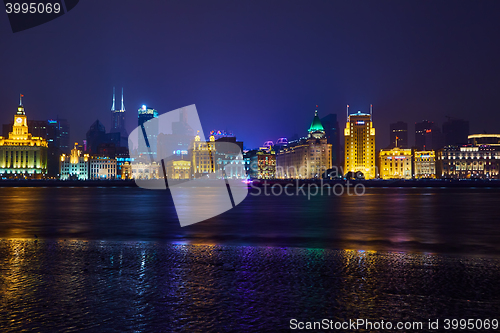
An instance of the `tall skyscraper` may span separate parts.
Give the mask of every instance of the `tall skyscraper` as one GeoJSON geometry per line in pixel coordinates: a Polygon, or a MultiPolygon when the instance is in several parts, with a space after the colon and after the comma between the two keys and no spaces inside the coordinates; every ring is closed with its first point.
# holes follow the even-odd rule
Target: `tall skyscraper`
{"type": "Polygon", "coordinates": [[[442,126],[442,132],[444,136],[444,145],[448,146],[449,145],[458,146],[462,145],[466,145],[468,141],[469,129],[469,122],[465,120],[461,119],[455,119],[448,116],[448,121],[444,122],[442,126]]]}
{"type": "Polygon", "coordinates": [[[394,123],[390,124],[390,144],[389,148],[393,148],[398,147],[403,149],[408,148],[408,124],[404,122],[400,121],[396,122],[398,123],[394,123]]]}
{"type": "Polygon", "coordinates": [[[145,107],[147,106],[142,104],[142,107],[138,109],[138,126],[142,128],[142,132],[147,134],[147,139],[150,147],[139,147],[138,150],[139,155],[145,156],[152,155],[155,157],[157,153],[157,138],[159,129],[157,121],[149,122],[148,121],[158,117],[158,111],[152,108],[145,107]]]}
{"type": "Polygon", "coordinates": [[[122,87],[121,102],[121,106],[120,110],[115,110],[115,89],[113,86],[113,98],[111,110],[112,122],[111,129],[111,133],[120,132],[120,146],[127,147],[128,134],[125,128],[125,117],[126,113],[124,103],[123,89],[122,87]]]}
{"type": "Polygon", "coordinates": [[[372,122],[372,105],[370,105],[370,114],[359,112],[353,114],[349,114],[349,106],[347,106],[347,122],[344,130],[345,148],[345,163],[344,174],[350,172],[355,173],[360,172],[364,175],[365,179],[372,179],[377,176],[376,171],[375,140],[375,129],[372,122]]]}
{"type": "Polygon", "coordinates": [[[70,141],[70,127],[69,122],[65,119],[61,119],[57,117],[56,122],[52,120],[47,121],[50,123],[54,123],[57,129],[58,146],[61,151],[66,154],[70,153],[71,146],[70,141]]]}

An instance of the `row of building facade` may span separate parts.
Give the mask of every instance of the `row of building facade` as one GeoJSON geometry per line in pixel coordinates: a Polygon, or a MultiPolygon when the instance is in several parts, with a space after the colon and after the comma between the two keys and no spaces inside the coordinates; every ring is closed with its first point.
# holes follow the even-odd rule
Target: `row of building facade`
{"type": "MultiPolygon", "coordinates": [[[[172,125],[172,134],[152,136],[148,138],[153,144],[155,153],[162,150],[162,156],[172,155],[161,162],[152,162],[151,152],[139,152],[131,157],[123,142],[127,134],[124,128],[123,90],[121,110],[115,110],[114,93],[112,111],[113,129],[111,133],[106,133],[103,125],[97,120],[87,133],[87,139],[83,146],[76,144],[70,152],[59,155],[58,179],[145,179],[162,178],[164,170],[168,179],[189,179],[207,176],[224,169],[224,177],[232,178],[289,179],[309,179],[329,177],[333,174],[338,177],[360,177],[368,179],[455,178],[499,178],[500,148],[500,135],[490,134],[469,135],[467,144],[456,146],[449,145],[437,150],[409,149],[399,137],[403,131],[390,128],[396,132],[393,146],[375,151],[375,130],[372,120],[372,107],[369,113],[358,112],[350,114],[347,108],[347,120],[344,130],[344,163],[339,167],[337,127],[336,116],[329,115],[320,119],[316,110],[306,137],[290,141],[282,137],[275,143],[269,141],[258,149],[243,152],[243,143],[236,141],[235,137],[212,132],[207,142],[190,131],[182,113],[179,120],[172,125]],[[172,141],[172,136],[185,144],[172,153],[164,143],[165,139],[172,141]],[[221,149],[223,143],[232,149],[221,149]]],[[[0,137],[0,173],[3,177],[46,178],[49,169],[50,143],[45,137],[32,135],[21,99],[8,135],[0,137]]],[[[158,111],[144,106],[139,109],[139,127],[158,116],[158,111]]]]}

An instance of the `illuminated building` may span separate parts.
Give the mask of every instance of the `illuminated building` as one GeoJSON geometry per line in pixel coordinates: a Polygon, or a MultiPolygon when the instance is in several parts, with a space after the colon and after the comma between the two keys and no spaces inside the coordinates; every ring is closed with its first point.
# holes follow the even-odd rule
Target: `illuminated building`
{"type": "Polygon", "coordinates": [[[435,151],[414,151],[414,178],[436,178],[436,168],[435,151]]]}
{"type": "Polygon", "coordinates": [[[116,159],[107,157],[99,156],[91,156],[89,160],[89,179],[94,180],[100,179],[101,180],[109,180],[116,179],[117,175],[117,163],[116,159]]]}
{"type": "MultiPolygon", "coordinates": [[[[51,119],[47,120],[28,120],[27,123],[30,134],[34,137],[38,137],[47,141],[48,146],[47,155],[47,176],[52,177],[56,177],[60,171],[60,157],[61,153],[68,154],[70,153],[69,140],[69,125],[66,119],[51,119]]],[[[14,124],[13,121],[8,124],[3,124],[3,136],[8,138],[9,134],[14,124]]]]}
{"type": "Polygon", "coordinates": [[[124,161],[122,165],[121,164],[121,168],[119,167],[118,166],[119,171],[120,179],[125,180],[133,179],[132,178],[132,166],[130,161],[124,161]]]}
{"type": "Polygon", "coordinates": [[[468,136],[469,145],[470,144],[474,146],[483,145],[496,146],[500,146],[500,134],[474,134],[468,136]]]}
{"type": "Polygon", "coordinates": [[[307,179],[320,178],[324,172],[332,167],[332,145],[328,143],[325,135],[325,131],[316,111],[310,127],[308,137],[295,141],[290,142],[276,153],[276,178],[282,178],[307,179]]]}
{"type": "Polygon", "coordinates": [[[12,128],[12,132],[10,132],[8,138],[0,137],[0,174],[21,175],[30,178],[40,178],[47,172],[47,153],[48,145],[47,141],[39,137],[32,137],[28,130],[27,118],[22,103],[22,96],[21,94],[20,104],[14,117],[14,122],[12,128]]]}
{"type": "Polygon", "coordinates": [[[143,128],[142,131],[145,131],[149,145],[149,147],[140,147],[138,153],[140,155],[153,155],[153,157],[156,157],[157,151],[157,138],[159,130],[157,121],[152,122],[148,121],[158,117],[158,111],[152,108],[145,107],[147,106],[142,104],[142,107],[138,109],[138,126],[143,128]]]}
{"type": "Polygon", "coordinates": [[[398,123],[394,123],[390,124],[390,144],[389,148],[399,147],[400,148],[408,148],[408,124],[404,122],[400,121],[396,122],[398,123]]]}
{"type": "Polygon", "coordinates": [[[476,146],[468,145],[469,146],[455,147],[449,146],[438,151],[437,163],[437,175],[444,178],[450,178],[467,179],[472,178],[499,179],[500,155],[500,147],[488,145],[480,145],[476,146]]]}
{"type": "Polygon", "coordinates": [[[350,115],[348,110],[349,106],[347,106],[347,122],[344,131],[345,152],[344,167],[344,174],[350,172],[354,173],[361,172],[364,176],[365,179],[372,179],[376,177],[375,154],[375,129],[372,122],[372,106],[370,106],[370,114],[363,113],[360,111],[350,115]]]}
{"type": "Polygon", "coordinates": [[[190,179],[191,177],[191,162],[186,160],[170,160],[166,162],[166,166],[167,178],[170,179],[190,179]]]}
{"type": "Polygon", "coordinates": [[[203,175],[215,172],[215,163],[214,159],[215,145],[215,136],[210,136],[210,142],[201,141],[199,135],[196,136],[193,142],[192,159],[192,171],[194,178],[198,178],[203,175]]]}
{"type": "Polygon", "coordinates": [[[125,128],[125,117],[126,113],[124,105],[123,88],[122,89],[121,102],[121,106],[120,110],[115,110],[115,89],[113,86],[113,98],[111,110],[111,116],[112,120],[111,133],[116,133],[116,132],[120,133],[120,141],[119,145],[122,147],[126,147],[128,143],[128,134],[125,128]]]}
{"type": "Polygon", "coordinates": [[[78,143],[75,143],[74,149],[71,150],[71,154],[69,155],[62,154],[60,158],[60,179],[63,180],[73,179],[76,180],[87,180],[89,171],[89,154],[83,154],[82,151],[77,148],[78,143]]]}
{"type": "Polygon", "coordinates": [[[381,149],[379,153],[379,166],[380,178],[385,179],[412,179],[412,153],[411,149],[403,149],[396,147],[392,149],[381,149]]]}
{"type": "Polygon", "coordinates": [[[276,175],[276,155],[275,151],[271,149],[271,150],[267,151],[261,150],[256,152],[257,160],[258,174],[257,178],[262,179],[274,179],[276,175]]]}
{"type": "Polygon", "coordinates": [[[134,179],[156,179],[163,178],[163,170],[160,175],[160,169],[161,165],[155,162],[151,163],[147,163],[137,162],[137,161],[132,164],[132,174],[134,179]]]}

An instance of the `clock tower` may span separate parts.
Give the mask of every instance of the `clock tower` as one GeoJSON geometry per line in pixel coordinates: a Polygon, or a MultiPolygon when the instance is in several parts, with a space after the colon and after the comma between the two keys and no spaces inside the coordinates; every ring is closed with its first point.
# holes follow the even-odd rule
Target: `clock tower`
{"type": "Polygon", "coordinates": [[[30,136],[28,131],[27,118],[25,114],[24,108],[22,103],[22,99],[23,95],[20,95],[20,105],[18,106],[17,111],[14,117],[13,134],[14,138],[19,139],[30,139],[29,136],[30,136]]]}
{"type": "Polygon", "coordinates": [[[20,103],[14,116],[13,130],[9,134],[8,138],[0,136],[0,174],[8,178],[40,178],[44,177],[47,170],[48,142],[41,137],[33,137],[28,131],[27,119],[22,102],[23,95],[20,95],[20,103]]]}

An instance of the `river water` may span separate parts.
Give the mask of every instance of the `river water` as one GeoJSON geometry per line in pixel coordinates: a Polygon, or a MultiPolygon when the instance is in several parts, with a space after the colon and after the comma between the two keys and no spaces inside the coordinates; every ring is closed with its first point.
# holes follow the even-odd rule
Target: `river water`
{"type": "MultiPolygon", "coordinates": [[[[290,329],[292,321],[307,323],[324,320],[340,323],[358,319],[372,322],[421,323],[421,328],[392,331],[431,331],[429,321],[438,322],[439,331],[444,331],[447,319],[463,319],[498,320],[500,311],[500,231],[498,214],[500,191],[495,189],[401,188],[368,188],[363,196],[281,196],[251,195],[234,209],[206,221],[181,229],[168,191],[150,191],[138,188],[0,188],[0,327],[3,332],[35,331],[182,332],[284,331],[290,329]]],[[[378,332],[390,331],[372,328],[364,331],[378,332]]],[[[363,325],[356,330],[342,329],[337,331],[361,331],[363,325]]]]}

